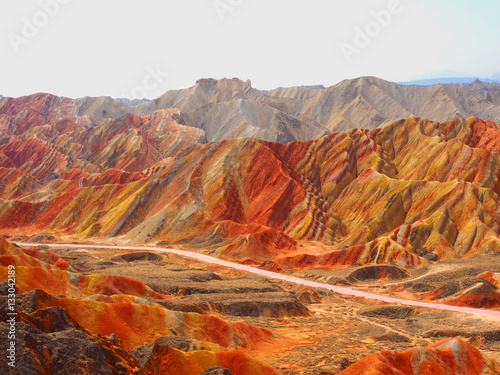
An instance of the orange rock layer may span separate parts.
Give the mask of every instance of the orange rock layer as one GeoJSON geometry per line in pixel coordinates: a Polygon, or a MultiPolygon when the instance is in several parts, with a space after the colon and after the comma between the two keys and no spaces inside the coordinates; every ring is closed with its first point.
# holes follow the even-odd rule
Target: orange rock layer
{"type": "Polygon", "coordinates": [[[500,365],[482,354],[479,350],[463,341],[459,339],[446,339],[435,343],[427,347],[417,347],[409,349],[403,352],[398,352],[387,350],[377,353],[372,354],[341,372],[337,375],[384,375],[388,374],[405,375],[419,374],[420,375],[491,375],[498,374],[500,370],[500,365]]]}
{"type": "Polygon", "coordinates": [[[77,272],[69,272],[56,266],[64,261],[54,254],[32,250],[28,251],[15,247],[0,237],[0,282],[8,279],[8,266],[12,265],[16,266],[15,276],[18,293],[22,293],[35,290],[42,290],[48,294],[67,297],[63,298],[42,294],[37,299],[37,309],[41,310],[56,306],[63,308],[69,317],[91,333],[106,336],[114,333],[120,338],[126,350],[143,343],[153,342],[159,337],[171,335],[188,336],[207,343],[215,348],[244,349],[257,349],[267,345],[278,345],[280,341],[287,342],[285,338],[281,337],[266,329],[258,328],[242,322],[229,323],[215,316],[166,310],[155,302],[174,297],[158,293],[137,280],[126,277],[106,275],[84,275],[77,272]],[[39,258],[47,259],[50,263],[46,263],[39,258]]]}
{"type": "Polygon", "coordinates": [[[250,375],[256,374],[267,375],[279,375],[278,371],[271,367],[250,357],[241,351],[210,352],[206,351],[198,351],[185,353],[166,346],[159,346],[155,351],[152,357],[148,362],[145,367],[146,374],[178,375],[198,375],[208,368],[215,366],[221,366],[231,370],[233,374],[250,375]]]}

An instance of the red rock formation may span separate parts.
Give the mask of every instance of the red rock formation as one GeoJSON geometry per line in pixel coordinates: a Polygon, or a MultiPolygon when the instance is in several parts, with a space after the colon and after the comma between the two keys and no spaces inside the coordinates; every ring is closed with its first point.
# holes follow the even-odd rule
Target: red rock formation
{"type": "Polygon", "coordinates": [[[496,281],[491,273],[487,273],[480,277],[476,277],[453,280],[441,287],[435,289],[424,296],[423,299],[427,301],[440,301],[438,302],[456,306],[482,308],[489,308],[500,307],[500,293],[498,289],[496,281]]]}
{"type": "Polygon", "coordinates": [[[43,142],[35,138],[30,138],[11,142],[5,145],[0,146],[0,155],[3,155],[0,167],[13,168],[17,168],[29,173],[30,175],[39,180],[44,180],[51,177],[55,177],[63,172],[66,167],[66,162],[65,157],[54,149],[43,144],[43,142]]]}
{"type": "Polygon", "coordinates": [[[422,347],[416,347],[402,352],[398,352],[387,350],[377,353],[372,354],[339,373],[339,375],[374,375],[397,374],[442,375],[468,375],[497,374],[500,370],[500,365],[482,354],[479,350],[459,339],[446,339],[430,345],[426,348],[422,347]]]}
{"type": "Polygon", "coordinates": [[[163,159],[184,152],[188,152],[193,149],[194,145],[199,142],[203,142],[205,138],[204,132],[198,129],[177,124],[173,117],[179,112],[175,110],[160,110],[148,115],[141,116],[129,114],[122,118],[104,121],[101,126],[93,128],[81,135],[81,142],[87,146],[88,161],[103,168],[116,168],[131,172],[141,171],[152,166],[163,159]]]}
{"type": "Polygon", "coordinates": [[[0,150],[0,167],[18,168],[30,173],[34,177],[45,182],[56,178],[73,168],[79,168],[88,173],[101,172],[109,168],[116,168],[132,172],[138,172],[146,169],[166,158],[177,154],[192,151],[196,144],[206,141],[203,130],[178,124],[176,120],[180,112],[175,109],[164,109],[145,115],[126,114],[128,107],[109,98],[66,99],[44,94],[38,94],[21,98],[4,98],[0,100],[0,128],[3,138],[0,150]]]}
{"type": "Polygon", "coordinates": [[[146,374],[153,374],[176,375],[180,374],[187,375],[197,375],[209,368],[215,366],[221,366],[230,369],[234,375],[279,375],[277,370],[250,357],[241,351],[210,352],[204,351],[198,351],[186,353],[177,350],[164,345],[157,345],[144,367],[146,374]]]}
{"type": "MultiPolygon", "coordinates": [[[[162,110],[146,116],[129,115],[119,120],[106,120],[100,126],[75,135],[76,145],[85,138],[91,149],[89,160],[78,159],[81,165],[88,163],[87,167],[74,169],[75,160],[66,158],[47,167],[44,160],[60,160],[47,156],[38,158],[40,167],[32,172],[50,180],[43,186],[36,182],[21,189],[19,179],[32,179],[25,156],[8,154],[25,172],[15,172],[0,185],[6,197],[0,203],[0,227],[7,234],[57,232],[79,237],[124,235],[137,242],[163,241],[193,249],[214,249],[219,256],[255,265],[273,264],[280,269],[343,268],[356,264],[396,263],[402,267],[418,267],[427,263],[425,256],[430,253],[439,259],[457,258],[494,251],[500,247],[499,175],[500,164],[491,142],[485,140],[489,133],[496,131],[499,125],[474,118],[437,123],[416,117],[396,121],[384,129],[354,130],[331,134],[315,141],[280,144],[249,138],[242,138],[210,144],[196,144],[197,133],[175,123],[175,111],[162,110]],[[172,134],[179,134],[181,141],[166,152],[176,154],[168,158],[158,153],[164,141],[169,144],[172,134]],[[56,165],[65,172],[50,178],[56,165]],[[144,170],[140,172],[126,172],[112,167],[117,165],[130,170],[144,170]],[[96,175],[89,166],[106,171],[96,175]],[[178,144],[191,144],[182,150],[178,144]]],[[[69,139],[57,148],[64,151],[70,143],[69,139]]],[[[30,138],[13,142],[40,142],[30,138]]],[[[16,150],[12,142],[1,147],[16,150]]]]}
{"type": "MultiPolygon", "coordinates": [[[[60,372],[67,372],[95,374],[99,373],[142,374],[197,374],[213,365],[223,365],[233,370],[234,375],[279,375],[277,371],[265,364],[248,356],[244,352],[237,350],[214,352],[206,350],[185,353],[162,344],[146,344],[137,348],[154,346],[145,359],[135,349],[127,353],[131,343],[137,342],[137,337],[127,327],[130,323],[143,320],[132,311],[126,321],[114,321],[112,326],[120,336],[114,333],[107,336],[102,335],[105,330],[87,329],[79,324],[88,322],[81,316],[98,314],[102,311],[90,311],[83,306],[83,310],[73,318],[74,312],[70,305],[73,301],[52,297],[39,290],[29,296],[31,300],[23,307],[34,312],[17,310],[16,338],[17,348],[16,353],[17,359],[16,368],[19,373],[35,372],[44,375],[60,372]],[[64,307],[56,306],[60,301],[64,307]],[[53,307],[43,307],[49,304],[53,307]]],[[[161,327],[153,325],[158,322],[153,319],[150,329],[143,329],[142,340],[154,329],[161,333],[161,327]]],[[[9,327],[2,316],[0,320],[0,333],[6,335],[9,327]]],[[[7,368],[6,357],[1,357],[0,363],[1,368],[7,368]]],[[[205,347],[218,346],[214,343],[205,343],[205,347]]],[[[28,296],[20,294],[19,299],[23,300],[28,296]]],[[[100,324],[107,324],[104,318],[100,324]]],[[[187,333],[179,330],[180,335],[187,333]]],[[[175,325],[180,322],[170,322],[175,325]]],[[[147,319],[148,312],[144,311],[147,319]]]]}
{"type": "Polygon", "coordinates": [[[36,310],[42,310],[54,307],[62,308],[65,314],[73,321],[93,335],[106,335],[116,334],[121,341],[123,349],[128,350],[137,345],[152,342],[160,337],[174,334],[185,337],[192,337],[207,344],[210,348],[241,349],[255,350],[267,345],[275,345],[289,340],[264,328],[259,328],[243,322],[230,323],[215,316],[168,310],[156,303],[173,297],[156,292],[139,281],[127,277],[107,275],[86,275],[76,272],[63,260],[53,253],[22,249],[12,245],[0,236],[0,282],[8,279],[8,265],[16,265],[16,286],[20,300],[23,293],[34,293],[30,305],[36,310]],[[62,298],[52,295],[63,295],[68,297],[62,298]],[[74,272],[64,271],[68,268],[74,272]]]}
{"type": "Polygon", "coordinates": [[[5,200],[11,200],[29,196],[43,189],[40,183],[35,179],[27,174],[23,173],[21,170],[13,168],[0,168],[0,197],[5,200]]]}
{"type": "Polygon", "coordinates": [[[17,98],[0,98],[0,115],[15,116],[26,111],[27,112],[35,113],[44,118],[46,122],[50,122],[55,121],[61,118],[66,118],[76,122],[80,126],[87,128],[99,121],[106,118],[113,117],[118,117],[128,112],[128,107],[105,97],[73,99],[55,96],[41,93],[17,98]]]}

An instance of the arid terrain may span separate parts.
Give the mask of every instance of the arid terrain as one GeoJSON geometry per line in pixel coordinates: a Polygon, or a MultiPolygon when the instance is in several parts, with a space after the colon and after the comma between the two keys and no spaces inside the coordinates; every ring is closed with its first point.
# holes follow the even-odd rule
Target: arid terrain
{"type": "MultiPolygon", "coordinates": [[[[474,367],[490,366],[493,374],[500,368],[482,357],[500,360],[500,322],[498,318],[472,314],[464,314],[392,304],[384,304],[337,294],[323,289],[312,289],[285,282],[277,282],[225,267],[216,266],[186,258],[147,251],[136,252],[88,248],[83,245],[76,248],[58,247],[49,249],[42,245],[22,255],[22,251],[3,242],[1,264],[15,263],[17,267],[17,307],[22,320],[18,326],[20,341],[30,351],[23,353],[23,363],[41,373],[67,371],[65,363],[69,351],[81,359],[72,371],[105,371],[109,368],[115,373],[154,373],[160,369],[162,374],[197,374],[209,366],[223,366],[238,374],[336,374],[343,370],[347,373],[359,373],[349,367],[372,353],[388,350],[407,353],[409,366],[414,364],[411,352],[445,341],[459,358],[476,358],[468,366],[474,367]],[[103,353],[101,362],[88,354],[97,349],[103,353]]],[[[437,286],[451,279],[449,269],[454,269],[455,280],[460,280],[470,267],[451,265],[436,270],[425,280],[431,285],[437,286]]],[[[393,291],[393,281],[365,281],[351,284],[355,289],[404,296],[400,289],[393,291]]],[[[479,256],[474,262],[476,272],[492,260],[479,256]]],[[[305,278],[322,279],[319,272],[306,274],[292,273],[305,278]]],[[[420,361],[428,361],[437,366],[435,359],[423,357],[420,361]]],[[[405,292],[404,298],[414,298],[418,295],[405,292]]],[[[440,373],[450,373],[447,366],[440,373]]],[[[411,278],[423,277],[416,274],[411,278]]]]}
{"type": "MultiPolygon", "coordinates": [[[[18,374],[160,374],[185,375],[250,374],[500,374],[500,111],[497,85],[478,82],[461,85],[404,86],[367,76],[329,87],[300,87],[261,91],[240,80],[201,80],[192,88],[169,92],[155,100],[133,106],[108,98],[68,99],[45,94],[0,99],[0,289],[2,336],[9,333],[9,266],[15,266],[18,374]],[[182,250],[322,284],[311,287],[161,251],[160,247],[182,250]],[[399,304],[330,291],[328,285],[400,300],[399,304]],[[451,311],[452,307],[468,308],[462,312],[451,311]],[[411,301],[428,304],[411,306],[411,301]]],[[[1,368],[8,368],[5,356],[0,358],[1,368]]]]}

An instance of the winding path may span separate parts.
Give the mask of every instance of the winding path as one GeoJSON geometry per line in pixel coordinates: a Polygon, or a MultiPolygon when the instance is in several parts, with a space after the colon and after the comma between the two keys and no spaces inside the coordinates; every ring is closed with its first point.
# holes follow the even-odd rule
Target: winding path
{"type": "Polygon", "coordinates": [[[285,275],[219,259],[209,256],[192,252],[174,249],[170,249],[155,247],[106,246],[102,245],[52,244],[24,243],[19,243],[18,246],[26,246],[30,247],[35,246],[61,247],[68,248],[89,248],[142,251],[152,251],[169,253],[187,257],[202,261],[248,272],[269,278],[281,280],[314,288],[323,288],[341,294],[370,299],[392,303],[397,303],[407,305],[449,311],[483,315],[496,317],[500,317],[500,311],[462,307],[408,300],[390,297],[354,290],[349,288],[339,287],[333,285],[315,282],[295,277],[285,275]]]}

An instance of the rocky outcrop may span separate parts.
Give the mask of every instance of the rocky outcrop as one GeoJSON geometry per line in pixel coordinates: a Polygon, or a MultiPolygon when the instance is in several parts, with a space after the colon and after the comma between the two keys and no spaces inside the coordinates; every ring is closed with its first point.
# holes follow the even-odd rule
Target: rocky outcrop
{"type": "Polygon", "coordinates": [[[428,293],[424,296],[424,300],[429,301],[435,301],[456,306],[483,308],[492,308],[500,306],[500,293],[497,286],[493,283],[484,278],[478,277],[469,277],[450,281],[444,285],[428,293]]]}
{"type": "MultiPolygon", "coordinates": [[[[229,368],[237,375],[278,375],[277,371],[241,351],[246,350],[254,351],[263,347],[286,344],[291,340],[266,329],[242,322],[229,322],[218,316],[169,310],[159,303],[174,297],[156,292],[139,281],[128,277],[94,274],[82,274],[58,256],[44,250],[25,250],[9,243],[0,236],[0,334],[7,336],[11,328],[9,311],[15,313],[16,338],[15,342],[17,373],[30,374],[78,373],[149,374],[157,373],[161,367],[163,374],[197,374],[213,366],[223,366],[229,368]],[[12,305],[8,279],[11,266],[15,266],[15,305],[12,305]]],[[[2,356],[0,363],[1,369],[8,369],[7,356],[2,356]]],[[[6,353],[10,344],[9,340],[3,340],[0,349],[6,353]]],[[[132,259],[126,256],[124,261],[132,259]]]]}
{"type": "MultiPolygon", "coordinates": [[[[64,374],[97,373],[117,373],[132,374],[135,370],[139,371],[140,367],[132,356],[122,349],[116,346],[104,338],[90,334],[78,329],[68,328],[58,331],[45,332],[27,321],[20,321],[16,327],[16,364],[15,373],[30,374],[50,374],[59,373],[64,374]]],[[[0,357],[0,366],[7,374],[10,369],[6,355],[0,357]]],[[[6,338],[10,327],[6,322],[0,322],[0,333],[6,338]]],[[[8,348],[6,339],[0,343],[0,350],[6,353],[8,348]]]]}
{"type": "Polygon", "coordinates": [[[357,312],[360,315],[370,317],[379,317],[393,319],[404,319],[414,314],[414,308],[410,306],[392,305],[383,305],[379,306],[366,308],[357,312]]]}
{"type": "MultiPolygon", "coordinates": [[[[227,348],[255,347],[264,342],[274,342],[274,334],[270,331],[258,328],[242,322],[229,323],[215,316],[168,310],[158,303],[174,297],[156,292],[137,280],[128,277],[95,274],[85,275],[76,271],[70,272],[44,262],[28,267],[14,263],[17,258],[10,254],[24,254],[20,259],[29,264],[40,262],[29,254],[40,255],[35,251],[24,253],[22,249],[11,245],[0,237],[0,248],[4,254],[2,257],[11,257],[6,264],[0,266],[0,280],[8,280],[8,265],[15,265],[16,275],[16,306],[23,314],[34,314],[38,311],[53,308],[59,308],[73,321],[93,334],[108,335],[115,334],[122,342],[123,348],[128,349],[141,343],[150,342],[169,334],[196,339],[205,342],[209,342],[227,348]],[[127,324],[132,318],[143,323],[134,325],[127,324]]],[[[0,296],[0,306],[3,312],[7,311],[7,296],[0,296]]],[[[52,262],[58,263],[56,254],[52,254],[52,262]]]]}
{"type": "MultiPolygon", "coordinates": [[[[161,368],[163,374],[197,374],[205,368],[211,366],[222,365],[232,368],[237,375],[253,374],[272,375],[279,373],[273,369],[239,351],[220,352],[200,351],[202,345],[196,340],[179,337],[167,338],[159,338],[156,343],[139,345],[128,353],[129,335],[114,334],[106,335],[89,330],[73,319],[71,309],[58,307],[40,308],[29,314],[24,304],[21,310],[17,310],[16,335],[16,372],[25,374],[82,373],[123,373],[127,374],[138,373],[150,374],[155,373],[161,368]],[[172,349],[176,346],[187,351],[196,349],[195,355],[172,349]]],[[[7,315],[0,317],[0,333],[7,337],[10,327],[7,315]]],[[[0,363],[3,369],[9,369],[7,356],[2,356],[0,363]]],[[[3,340],[0,349],[7,353],[9,340],[3,340]]],[[[38,297],[43,297],[43,293],[38,292],[38,297]]],[[[82,311],[83,315],[91,311],[82,311]]],[[[218,324],[218,329],[224,327],[218,324]]]]}
{"type": "Polygon", "coordinates": [[[309,310],[293,296],[278,291],[278,293],[253,293],[250,295],[240,293],[236,294],[219,293],[199,295],[199,294],[187,296],[182,298],[169,301],[165,300],[158,303],[172,310],[191,312],[205,312],[216,311],[227,315],[259,317],[260,316],[277,318],[293,316],[306,316],[310,315],[309,310]]]}
{"type": "Polygon", "coordinates": [[[214,366],[216,367],[212,367],[199,374],[200,375],[233,375],[233,374],[230,370],[220,366],[214,366]]]}
{"type": "Polygon", "coordinates": [[[409,277],[409,274],[404,270],[396,266],[392,265],[370,265],[361,267],[353,271],[347,276],[346,280],[351,283],[360,282],[375,281],[388,279],[389,280],[400,280],[409,277]]]}
{"type": "Polygon", "coordinates": [[[139,362],[142,366],[146,374],[155,374],[176,375],[181,374],[185,375],[212,374],[257,375],[279,375],[278,371],[271,367],[253,359],[241,351],[208,352],[206,351],[182,352],[168,346],[159,344],[152,344],[152,346],[147,348],[138,348],[133,350],[132,354],[138,357],[139,362]]]}
{"type": "MultiPolygon", "coordinates": [[[[50,94],[40,93],[17,98],[4,98],[0,99],[0,115],[13,116],[25,116],[27,115],[39,118],[39,122],[53,122],[63,118],[67,119],[82,127],[89,127],[107,118],[114,118],[123,116],[129,111],[127,106],[108,97],[98,97],[94,98],[88,97],[77,99],[73,99],[55,96],[50,94]]],[[[19,128],[19,121],[17,118],[13,125],[15,129],[19,128]]],[[[4,132],[7,130],[5,127],[0,129],[4,132]]]]}
{"type": "Polygon", "coordinates": [[[388,373],[431,375],[458,375],[465,374],[470,375],[497,374],[500,370],[500,365],[491,359],[485,356],[476,348],[459,339],[446,339],[430,345],[426,348],[422,347],[415,347],[402,352],[398,352],[387,350],[377,353],[372,354],[344,370],[339,373],[339,375],[390,374],[388,373]]]}

